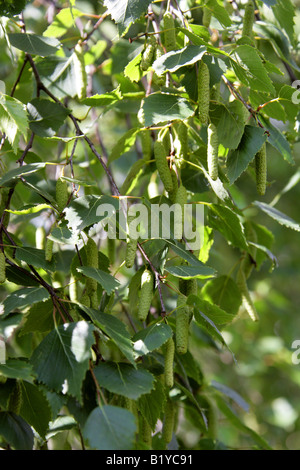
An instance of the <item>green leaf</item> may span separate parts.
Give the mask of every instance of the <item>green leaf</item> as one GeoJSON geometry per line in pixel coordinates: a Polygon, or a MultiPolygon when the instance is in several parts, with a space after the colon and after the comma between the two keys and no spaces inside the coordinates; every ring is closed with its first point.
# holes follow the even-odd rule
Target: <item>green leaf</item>
{"type": "Polygon", "coordinates": [[[163,93],[154,93],[145,98],[143,106],[144,111],[145,115],[145,126],[147,127],[156,124],[162,123],[168,121],[172,121],[178,119],[182,120],[186,119],[194,114],[194,110],[188,101],[184,98],[175,95],[163,93]]]}
{"type": "Polygon", "coordinates": [[[48,238],[57,243],[61,244],[65,244],[74,245],[79,243],[80,242],[80,238],[79,238],[77,233],[74,233],[67,228],[65,227],[55,227],[47,237],[48,238]]]}
{"type": "Polygon", "coordinates": [[[57,133],[64,122],[70,111],[61,105],[53,102],[47,99],[35,98],[31,102],[27,104],[27,108],[29,116],[29,125],[31,130],[36,134],[42,137],[52,137],[57,133]]]}
{"type": "Polygon", "coordinates": [[[0,411],[0,434],[4,439],[4,440],[10,444],[10,446],[16,450],[33,450],[34,438],[33,432],[30,426],[26,423],[22,417],[10,412],[0,411]]]}
{"type": "Polygon", "coordinates": [[[206,51],[206,47],[204,46],[191,45],[177,51],[172,51],[167,53],[163,55],[155,61],[152,65],[153,69],[159,75],[161,75],[167,71],[174,72],[184,66],[191,65],[200,60],[203,56],[206,51]]]}
{"type": "Polygon", "coordinates": [[[183,279],[202,278],[211,277],[215,275],[215,271],[214,269],[210,267],[205,265],[201,266],[196,266],[180,265],[178,266],[165,266],[164,270],[176,277],[178,277],[183,279]]]}
{"type": "Polygon", "coordinates": [[[197,269],[201,269],[203,267],[203,263],[195,256],[189,251],[186,248],[183,244],[175,240],[165,240],[165,241],[169,246],[178,256],[186,261],[192,266],[197,267],[197,269]]]}
{"type": "Polygon", "coordinates": [[[134,351],[136,352],[137,356],[142,356],[148,354],[148,353],[160,348],[172,335],[172,329],[167,325],[163,323],[155,323],[140,331],[135,334],[132,338],[134,351]]]}
{"type": "Polygon", "coordinates": [[[140,128],[132,128],[123,135],[114,146],[109,156],[108,162],[109,164],[120,157],[124,153],[129,151],[134,144],[136,139],[137,134],[140,132],[140,128]]]}
{"type": "Polygon", "coordinates": [[[46,209],[52,209],[52,206],[51,206],[47,204],[31,204],[33,205],[29,205],[23,206],[23,208],[19,210],[10,210],[8,209],[5,211],[13,214],[20,215],[34,214],[46,209]]]}
{"type": "Polygon", "coordinates": [[[4,376],[11,379],[16,379],[21,380],[32,381],[35,376],[32,369],[32,365],[25,360],[21,359],[13,358],[8,358],[4,365],[0,363],[0,373],[4,376]]]}
{"type": "Polygon", "coordinates": [[[20,412],[21,416],[25,419],[27,423],[31,425],[39,434],[43,438],[45,437],[51,417],[51,410],[47,399],[44,393],[40,388],[33,384],[24,381],[23,380],[21,384],[22,394],[22,403],[20,412]]]}
{"type": "Polygon", "coordinates": [[[51,299],[34,304],[26,314],[24,323],[23,327],[20,331],[20,336],[31,333],[36,332],[44,333],[50,331],[54,328],[53,309],[53,304],[51,299]]]}
{"type": "Polygon", "coordinates": [[[25,105],[16,99],[7,95],[0,93],[0,130],[7,135],[8,140],[15,151],[18,143],[19,138],[22,134],[26,138],[28,126],[28,119],[26,111],[25,105]]]}
{"type": "Polygon", "coordinates": [[[21,246],[23,247],[17,247],[15,251],[15,256],[17,260],[22,261],[37,268],[41,268],[45,270],[45,271],[49,271],[53,272],[57,269],[54,257],[51,261],[45,261],[45,252],[44,250],[31,247],[21,246]]]}
{"type": "Polygon", "coordinates": [[[95,280],[99,283],[108,294],[110,294],[120,286],[120,282],[115,278],[111,275],[99,269],[94,268],[90,267],[83,266],[76,269],[80,272],[82,273],[86,276],[95,280]]]}
{"type": "Polygon", "coordinates": [[[281,27],[286,33],[292,44],[295,40],[294,31],[294,25],[295,27],[294,17],[296,14],[295,7],[291,0],[277,0],[276,4],[272,8],[275,17],[281,27]]]}
{"type": "Polygon", "coordinates": [[[46,59],[41,59],[36,61],[36,66],[41,79],[44,85],[58,98],[62,98],[66,96],[76,97],[77,93],[76,79],[74,81],[75,69],[72,55],[69,57],[63,57],[57,56],[49,57],[46,59]]]}
{"type": "Polygon", "coordinates": [[[85,196],[82,196],[74,200],[64,209],[65,217],[68,222],[68,226],[73,233],[75,235],[89,226],[99,222],[107,217],[107,210],[103,215],[101,212],[101,205],[107,206],[107,205],[115,211],[119,210],[119,202],[115,198],[108,196],[102,196],[89,195],[85,196]]]}
{"type": "Polygon", "coordinates": [[[294,160],[292,150],[290,144],[282,132],[278,130],[275,126],[272,125],[268,119],[263,116],[260,117],[262,123],[269,132],[268,141],[273,147],[277,149],[279,153],[283,156],[283,158],[291,164],[294,164],[294,160]]]}
{"type": "Polygon", "coordinates": [[[197,324],[203,328],[213,339],[219,342],[229,350],[232,354],[234,360],[236,359],[235,358],[232,352],[228,346],[222,334],[213,321],[203,313],[200,309],[200,308],[194,310],[194,317],[196,324],[197,324]]]}
{"type": "Polygon", "coordinates": [[[8,186],[15,182],[15,180],[21,176],[27,175],[28,174],[33,173],[45,167],[46,163],[42,162],[38,162],[36,163],[30,163],[17,168],[11,170],[5,173],[0,180],[0,186],[8,186]]]}
{"type": "Polygon", "coordinates": [[[32,304],[49,299],[49,293],[45,288],[41,287],[28,287],[21,289],[17,290],[7,296],[2,305],[3,307],[3,317],[7,316],[11,312],[17,309],[22,309],[32,304]]]}
{"type": "Polygon", "coordinates": [[[300,231],[300,224],[295,221],[291,218],[285,214],[279,211],[273,207],[265,203],[259,201],[255,201],[252,203],[256,206],[269,216],[275,220],[280,224],[285,226],[296,231],[300,231]]]}
{"type": "Polygon", "coordinates": [[[81,11],[75,8],[63,8],[54,16],[53,20],[46,30],[44,31],[43,36],[46,37],[55,37],[57,38],[63,36],[71,28],[75,26],[75,19],[82,16],[83,14],[81,11]]]}
{"type": "Polygon", "coordinates": [[[225,147],[231,149],[236,149],[240,142],[243,135],[244,129],[244,118],[242,118],[242,110],[241,106],[231,103],[226,106],[222,104],[211,102],[210,107],[210,115],[211,121],[217,128],[218,138],[220,143],[225,147]]]}
{"type": "Polygon", "coordinates": [[[219,0],[209,0],[207,1],[206,1],[205,5],[212,13],[215,18],[220,22],[222,26],[226,27],[230,26],[232,22],[230,17],[227,11],[224,7],[222,2],[219,0]]]}
{"type": "Polygon", "coordinates": [[[233,425],[241,432],[245,434],[250,436],[262,449],[267,450],[272,450],[265,440],[261,437],[254,431],[245,425],[240,419],[225,402],[221,397],[216,394],[214,397],[216,399],[218,407],[222,413],[230,422],[233,425]]]}
{"type": "Polygon", "coordinates": [[[204,286],[201,290],[201,297],[202,299],[220,307],[223,310],[231,315],[236,315],[242,302],[240,292],[235,282],[231,277],[226,275],[222,275],[215,278],[206,282],[204,286]]]}
{"type": "Polygon", "coordinates": [[[146,12],[151,0],[104,0],[104,6],[106,6],[108,14],[110,14],[113,20],[118,24],[120,33],[123,34],[131,24],[140,18],[142,14],[146,12]]]}
{"type": "Polygon", "coordinates": [[[116,345],[122,352],[127,359],[135,366],[135,362],[133,346],[130,335],[126,328],[125,324],[115,317],[109,314],[106,314],[79,304],[81,309],[87,314],[95,325],[99,328],[108,336],[109,336],[116,345]]]}
{"type": "Polygon", "coordinates": [[[250,407],[248,403],[234,390],[229,387],[214,380],[212,380],[211,383],[212,387],[214,388],[231,399],[239,406],[245,411],[248,412],[250,411],[250,407]]]}
{"type": "Polygon", "coordinates": [[[251,89],[271,93],[275,93],[275,90],[271,80],[268,75],[265,69],[261,59],[259,55],[255,49],[251,46],[247,45],[241,45],[236,48],[233,54],[236,61],[232,60],[232,66],[237,76],[244,84],[249,86],[251,89]]]}
{"type": "Polygon", "coordinates": [[[224,236],[228,243],[247,251],[247,246],[246,239],[244,234],[243,227],[239,218],[232,210],[227,207],[221,205],[215,204],[209,204],[209,224],[213,229],[217,230],[224,236]]]}
{"type": "Polygon", "coordinates": [[[89,360],[91,356],[91,347],[94,341],[93,333],[94,327],[85,321],[81,321],[68,324],[64,324],[51,331],[42,341],[34,351],[31,360],[35,373],[36,371],[38,381],[43,383],[52,390],[74,396],[81,402],[81,385],[89,366],[89,360]]]}
{"type": "Polygon", "coordinates": [[[49,38],[41,36],[35,34],[21,33],[12,33],[8,35],[11,44],[18,49],[31,54],[40,56],[45,57],[54,54],[58,51],[60,47],[60,43],[57,39],[53,38],[49,38]]]}
{"type": "Polygon", "coordinates": [[[165,386],[158,380],[155,383],[155,388],[150,393],[143,395],[139,398],[137,403],[138,409],[142,415],[146,420],[149,424],[152,430],[154,431],[158,420],[163,412],[166,400],[165,386]]]}
{"type": "Polygon", "coordinates": [[[103,387],[113,393],[132,399],[136,400],[142,395],[150,392],[154,387],[154,376],[146,370],[142,368],[137,368],[125,363],[119,363],[107,362],[100,364],[93,369],[95,376],[100,387],[103,387]]]}
{"type": "Polygon", "coordinates": [[[235,317],[235,314],[228,313],[216,305],[194,295],[188,296],[187,304],[192,305],[197,309],[198,309],[208,317],[214,324],[219,325],[225,325],[231,323],[235,317]]]}
{"type": "Polygon", "coordinates": [[[81,104],[88,106],[98,107],[102,107],[110,105],[115,103],[123,99],[122,93],[120,91],[120,87],[118,87],[118,88],[100,95],[98,94],[93,95],[87,98],[81,100],[81,104]]]}
{"type": "Polygon", "coordinates": [[[230,181],[232,185],[247,168],[250,163],[254,158],[256,154],[260,149],[267,138],[263,128],[246,125],[244,130],[244,134],[240,143],[237,149],[229,154],[226,161],[227,169],[227,175],[230,181]]]}
{"type": "Polygon", "coordinates": [[[101,450],[130,450],[134,448],[134,440],[137,426],[135,417],[129,410],[109,405],[105,405],[100,408],[95,408],[88,417],[83,430],[83,435],[92,449],[101,450]]]}
{"type": "Polygon", "coordinates": [[[131,82],[138,82],[142,77],[143,73],[141,69],[140,65],[142,58],[142,52],[140,52],[137,56],[132,59],[126,66],[124,70],[124,73],[125,77],[129,78],[131,82]]]}

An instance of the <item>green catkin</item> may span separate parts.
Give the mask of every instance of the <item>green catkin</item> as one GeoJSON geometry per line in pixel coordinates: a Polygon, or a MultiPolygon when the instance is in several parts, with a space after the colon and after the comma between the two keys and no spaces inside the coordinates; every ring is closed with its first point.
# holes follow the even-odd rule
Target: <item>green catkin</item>
{"type": "Polygon", "coordinates": [[[258,321],[259,317],[250,295],[247,284],[245,275],[242,269],[240,268],[237,274],[236,282],[241,294],[242,298],[243,305],[248,314],[253,321],[258,321]]]}
{"type": "Polygon", "coordinates": [[[256,183],[257,191],[260,196],[264,195],[266,191],[267,173],[267,161],[266,148],[266,144],[264,143],[262,147],[256,155],[255,158],[256,183]]]}
{"type": "MultiPolygon", "coordinates": [[[[0,217],[2,218],[3,213],[5,210],[8,202],[9,196],[10,188],[2,187],[4,188],[0,188],[0,217]]],[[[8,225],[10,218],[10,214],[9,212],[5,212],[5,215],[3,221],[3,225],[6,229],[8,225]]],[[[1,175],[1,171],[0,173],[1,175]]]]}
{"type": "Polygon", "coordinates": [[[203,10],[203,14],[202,21],[204,27],[209,28],[211,20],[212,14],[211,10],[210,10],[206,7],[204,7],[203,10]]]}
{"type": "Polygon", "coordinates": [[[116,242],[114,238],[107,237],[107,246],[108,258],[110,262],[110,265],[114,265],[115,261],[116,247],[116,242]]]}
{"type": "Polygon", "coordinates": [[[150,130],[140,131],[141,149],[142,147],[143,159],[146,160],[150,160],[152,156],[152,143],[151,132],[150,130]]]}
{"type": "Polygon", "coordinates": [[[6,280],[6,270],[5,259],[5,255],[1,250],[0,252],[0,284],[4,283],[6,280]]]}
{"type": "Polygon", "coordinates": [[[59,212],[61,213],[63,211],[67,204],[69,198],[67,182],[61,178],[58,178],[57,182],[56,183],[56,200],[59,212]]]}
{"type": "MultiPolygon", "coordinates": [[[[176,206],[176,211],[180,209],[180,213],[181,217],[178,218],[178,227],[177,225],[177,221],[175,222],[176,224],[174,228],[174,237],[177,239],[182,239],[184,228],[184,209],[185,205],[187,202],[187,193],[186,189],[182,183],[181,184],[178,188],[176,193],[175,202],[178,206],[176,206]],[[179,221],[181,218],[181,226],[179,226],[179,221]]],[[[176,218],[176,214],[175,212],[175,216],[176,218]]]]}
{"type": "Polygon", "coordinates": [[[85,306],[88,307],[90,307],[91,303],[89,295],[86,293],[84,293],[80,300],[80,303],[85,306]]]}
{"type": "Polygon", "coordinates": [[[151,448],[152,446],[152,431],[150,426],[147,420],[141,415],[139,417],[139,433],[141,441],[148,447],[151,448]]]}
{"type": "MultiPolygon", "coordinates": [[[[87,266],[92,267],[97,269],[98,267],[98,249],[97,245],[93,239],[89,237],[86,246],[87,266]]],[[[97,282],[95,279],[87,278],[86,281],[86,286],[87,294],[91,297],[96,290],[97,292],[97,282]]]]}
{"type": "Polygon", "coordinates": [[[170,12],[166,12],[163,17],[164,24],[163,29],[164,27],[164,45],[167,53],[168,52],[169,52],[177,49],[176,42],[176,35],[175,24],[173,16],[170,12]]]}
{"type": "Polygon", "coordinates": [[[99,305],[98,298],[97,290],[92,292],[91,291],[90,298],[90,305],[92,308],[97,309],[99,305]]]}
{"type": "Polygon", "coordinates": [[[9,397],[8,404],[8,411],[12,412],[18,415],[20,412],[21,407],[22,403],[22,391],[20,383],[17,381],[9,397]]]}
{"type": "Polygon", "coordinates": [[[207,158],[207,162],[209,175],[213,181],[218,179],[218,152],[219,144],[218,139],[217,130],[214,124],[210,123],[208,127],[208,135],[207,158]]]}
{"type": "Polygon", "coordinates": [[[173,129],[175,136],[173,143],[175,150],[175,159],[176,167],[180,169],[185,167],[187,158],[188,150],[188,134],[186,125],[181,121],[173,125],[173,129]]]}
{"type": "Polygon", "coordinates": [[[242,36],[252,38],[253,32],[254,16],[255,10],[253,0],[249,0],[247,4],[246,4],[243,22],[242,36]]]}
{"type": "Polygon", "coordinates": [[[47,238],[46,240],[45,249],[45,259],[50,262],[52,260],[53,252],[53,247],[54,243],[51,239],[47,238]]]}
{"type": "Polygon", "coordinates": [[[200,122],[204,125],[208,125],[209,117],[210,90],[210,75],[208,67],[202,59],[199,64],[198,76],[197,80],[198,90],[198,100],[199,116],[200,122]]]}
{"type": "Polygon", "coordinates": [[[169,193],[173,191],[173,183],[171,173],[168,165],[168,161],[167,161],[165,148],[163,142],[157,140],[154,145],[154,153],[156,165],[159,174],[166,191],[169,193]]]}
{"type": "Polygon", "coordinates": [[[36,248],[39,249],[44,250],[45,248],[46,237],[46,233],[44,227],[42,226],[38,227],[37,226],[35,237],[36,244],[36,248]]]}
{"type": "Polygon", "coordinates": [[[155,53],[156,47],[156,40],[154,36],[151,36],[147,42],[145,49],[142,55],[142,59],[140,64],[141,68],[143,71],[147,71],[148,69],[151,65],[153,61],[155,53]]]}
{"type": "Polygon", "coordinates": [[[165,347],[164,364],[164,380],[166,387],[171,388],[173,387],[174,383],[174,373],[173,368],[175,349],[175,345],[172,337],[167,340],[165,347]]]}
{"type": "MultiPolygon", "coordinates": [[[[162,74],[162,76],[157,75],[156,71],[155,73],[154,71],[152,78],[152,83],[160,87],[164,85],[165,83],[165,78],[162,74]]],[[[159,43],[156,48],[155,53],[154,60],[155,60],[159,59],[163,54],[164,56],[164,50],[163,48],[159,43]]]]}
{"type": "Polygon", "coordinates": [[[177,301],[176,320],[176,334],[175,332],[176,340],[176,350],[178,354],[184,354],[187,352],[188,346],[189,327],[190,319],[190,308],[186,304],[186,298],[184,294],[179,294],[177,301]]]}
{"type": "Polygon", "coordinates": [[[141,287],[139,305],[138,313],[138,317],[140,321],[146,321],[151,304],[153,296],[153,275],[151,271],[146,268],[142,275],[141,280],[141,287]]]}
{"type": "Polygon", "coordinates": [[[129,230],[127,236],[126,244],[125,265],[127,268],[131,268],[133,265],[135,260],[136,254],[137,249],[138,239],[131,237],[130,232],[130,225],[131,223],[135,218],[134,214],[133,216],[128,215],[127,217],[127,221],[129,230]]]}
{"type": "Polygon", "coordinates": [[[85,66],[85,63],[83,49],[81,44],[76,44],[74,51],[73,59],[74,69],[74,74],[76,82],[77,95],[80,101],[86,97],[87,77],[85,66]]]}
{"type": "Polygon", "coordinates": [[[176,196],[178,189],[178,180],[177,175],[174,169],[172,167],[171,171],[171,175],[173,188],[171,192],[168,194],[172,204],[174,204],[176,200],[176,196]]]}
{"type": "Polygon", "coordinates": [[[165,413],[163,426],[162,435],[163,438],[166,443],[170,443],[172,439],[174,427],[175,420],[175,416],[176,408],[173,402],[170,398],[168,398],[166,404],[165,409],[165,413]]]}

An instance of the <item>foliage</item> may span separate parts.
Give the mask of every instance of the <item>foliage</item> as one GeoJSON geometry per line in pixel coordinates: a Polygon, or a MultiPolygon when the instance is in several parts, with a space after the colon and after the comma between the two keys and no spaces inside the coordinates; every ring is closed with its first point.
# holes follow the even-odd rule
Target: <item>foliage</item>
{"type": "MultiPolygon", "coordinates": [[[[0,363],[0,444],[4,449],[155,449],[267,449],[293,446],[293,429],[300,409],[295,400],[293,409],[278,378],[299,387],[299,377],[289,360],[289,348],[294,336],[296,287],[300,221],[290,195],[300,180],[297,160],[300,115],[296,82],[300,75],[298,11],[292,0],[254,1],[199,0],[161,1],[138,0],[47,2],[0,2],[1,41],[0,94],[0,209],[1,281],[0,346],[5,345],[6,360],[0,363]],[[124,200],[133,208],[139,202],[149,209],[156,204],[179,205],[180,222],[175,222],[170,236],[164,235],[167,223],[163,217],[157,236],[136,239],[122,225],[124,200]],[[180,231],[186,206],[203,207],[205,217],[201,249],[190,249],[180,231]],[[283,315],[291,321],[284,337],[283,315]],[[281,416],[285,405],[290,415],[281,416]]],[[[128,221],[135,219],[128,210],[128,221]]]]}

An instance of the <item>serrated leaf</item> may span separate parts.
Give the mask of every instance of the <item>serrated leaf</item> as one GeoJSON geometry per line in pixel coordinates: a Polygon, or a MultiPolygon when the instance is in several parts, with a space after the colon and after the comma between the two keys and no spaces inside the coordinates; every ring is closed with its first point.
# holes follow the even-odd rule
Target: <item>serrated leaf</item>
{"type": "Polygon", "coordinates": [[[33,205],[27,205],[22,208],[24,209],[16,210],[10,210],[8,209],[5,211],[13,214],[20,215],[34,214],[46,209],[52,209],[52,206],[51,206],[47,204],[35,204],[33,205]]]}
{"type": "Polygon", "coordinates": [[[129,130],[120,138],[111,151],[108,161],[109,164],[119,158],[124,153],[129,151],[134,144],[136,139],[137,134],[140,132],[140,128],[133,128],[129,130]]]}
{"type": "Polygon", "coordinates": [[[130,25],[132,23],[139,19],[142,14],[146,12],[151,0],[104,0],[104,4],[107,8],[108,14],[110,14],[113,20],[119,25],[119,29],[121,33],[124,33],[130,25]]]}
{"type": "Polygon", "coordinates": [[[105,206],[109,205],[113,211],[117,211],[119,208],[119,202],[115,198],[108,196],[104,196],[87,195],[78,198],[72,201],[65,209],[65,217],[68,222],[68,226],[73,233],[74,236],[85,228],[99,222],[107,217],[107,208],[102,214],[101,205],[105,206]]]}
{"type": "Polygon", "coordinates": [[[12,33],[8,35],[11,44],[18,49],[33,55],[37,55],[43,57],[51,55],[56,53],[59,49],[60,43],[57,39],[53,38],[49,38],[41,36],[35,34],[23,33],[12,33]]]}
{"type": "Polygon", "coordinates": [[[231,323],[235,317],[235,314],[228,313],[217,305],[211,303],[201,298],[194,295],[188,296],[187,303],[189,305],[191,305],[198,309],[203,313],[211,320],[212,320],[215,325],[225,325],[231,323]]]}
{"type": "Polygon", "coordinates": [[[152,429],[154,430],[158,420],[162,414],[165,405],[166,399],[166,395],[164,386],[158,379],[155,383],[155,388],[148,394],[142,395],[139,399],[137,405],[139,410],[142,415],[147,421],[152,429]]]}
{"type": "Polygon", "coordinates": [[[35,98],[31,102],[27,104],[27,108],[29,115],[29,124],[30,128],[33,132],[41,137],[52,137],[57,133],[64,122],[70,111],[61,105],[53,102],[47,99],[35,98]]]}
{"type": "Polygon", "coordinates": [[[0,364],[0,373],[4,376],[11,379],[32,381],[34,379],[35,375],[32,368],[32,365],[26,360],[14,358],[8,358],[4,364],[0,364]]]}
{"type": "Polygon", "coordinates": [[[266,71],[264,67],[261,59],[259,55],[255,49],[251,46],[247,45],[241,45],[236,48],[233,55],[235,57],[235,61],[232,61],[232,66],[237,76],[241,81],[243,83],[251,87],[251,89],[265,92],[270,93],[275,93],[275,90],[273,84],[266,71]]]}
{"type": "Polygon", "coordinates": [[[295,7],[291,0],[277,0],[275,5],[272,6],[272,8],[274,15],[281,27],[286,33],[292,44],[295,40],[294,33],[294,29],[295,25],[294,18],[296,14],[295,7]]]}
{"type": "Polygon", "coordinates": [[[17,168],[11,170],[5,173],[0,180],[0,186],[7,186],[15,182],[15,180],[21,176],[27,175],[28,174],[33,173],[45,167],[46,163],[42,162],[38,162],[36,163],[30,163],[17,168]]]}
{"type": "Polygon", "coordinates": [[[162,123],[168,121],[172,121],[178,119],[182,120],[186,119],[194,114],[194,110],[190,103],[186,99],[179,96],[165,93],[154,93],[145,98],[143,106],[145,117],[145,126],[147,127],[156,124],[162,123]]]}
{"type": "Polygon", "coordinates": [[[116,345],[122,352],[129,361],[135,366],[135,362],[133,346],[130,335],[126,328],[125,324],[117,318],[112,315],[100,312],[94,309],[79,304],[81,309],[87,314],[95,325],[102,330],[105,334],[111,338],[116,345]]]}
{"type": "Polygon", "coordinates": [[[181,68],[181,67],[186,66],[193,64],[201,59],[206,51],[206,47],[204,46],[191,45],[177,51],[171,51],[163,55],[152,63],[152,67],[157,74],[161,75],[167,71],[174,72],[181,68]]]}
{"type": "Polygon", "coordinates": [[[132,337],[133,345],[134,350],[137,356],[142,356],[148,354],[148,353],[160,348],[172,335],[172,329],[167,325],[163,323],[156,323],[138,332],[132,337]]]}
{"type": "Polygon", "coordinates": [[[227,175],[230,181],[232,185],[247,168],[250,163],[254,158],[256,154],[261,148],[267,138],[267,137],[263,128],[246,125],[245,127],[243,136],[241,141],[237,149],[229,154],[226,161],[227,169],[227,175]]]}
{"type": "Polygon", "coordinates": [[[219,231],[226,239],[229,243],[246,251],[247,251],[247,246],[246,239],[244,234],[243,227],[238,216],[229,208],[221,205],[215,204],[209,204],[209,225],[214,229],[219,231]]]}
{"type": "Polygon", "coordinates": [[[150,392],[154,387],[154,376],[146,370],[142,368],[137,368],[125,363],[119,363],[107,362],[100,364],[93,369],[97,381],[101,387],[103,387],[113,393],[132,399],[136,400],[142,395],[150,392]]]}
{"type": "Polygon", "coordinates": [[[202,265],[204,266],[196,266],[180,265],[178,266],[165,266],[164,270],[176,277],[178,277],[183,279],[204,278],[209,277],[213,277],[216,273],[214,269],[208,266],[202,265]]]}
{"type": "Polygon", "coordinates": [[[206,1],[205,5],[212,13],[223,26],[228,27],[232,24],[231,19],[227,11],[224,7],[221,1],[217,0],[210,0],[206,1]]]}
{"type": "Polygon", "coordinates": [[[16,99],[7,95],[0,93],[0,129],[7,137],[10,143],[15,151],[18,143],[18,138],[22,135],[26,138],[28,127],[28,119],[26,110],[25,105],[16,99]]]}
{"type": "Polygon", "coordinates": [[[64,35],[72,26],[76,26],[75,23],[75,19],[82,16],[84,14],[76,8],[63,8],[55,15],[53,20],[46,30],[44,31],[43,36],[46,37],[60,37],[64,35]]]}
{"type": "Polygon", "coordinates": [[[137,56],[132,59],[126,66],[124,70],[124,73],[125,77],[129,78],[132,82],[138,82],[142,77],[143,73],[141,69],[140,65],[142,58],[142,52],[140,52],[137,56]]]}
{"type": "Polygon", "coordinates": [[[17,247],[15,251],[15,256],[17,260],[22,261],[37,268],[41,268],[45,270],[45,271],[49,271],[53,272],[57,269],[54,257],[51,261],[46,261],[45,256],[45,252],[44,250],[31,247],[21,246],[23,247],[17,247]]]}
{"type": "Polygon", "coordinates": [[[16,450],[33,450],[34,438],[33,432],[31,428],[22,417],[10,412],[0,411],[0,434],[4,439],[4,440],[10,444],[10,446],[16,450]]]}
{"type": "Polygon", "coordinates": [[[296,231],[300,231],[300,224],[295,221],[291,218],[285,214],[271,206],[265,203],[258,201],[254,201],[253,204],[263,211],[265,213],[275,220],[280,224],[285,226],[296,231]]]}
{"type": "Polygon", "coordinates": [[[46,59],[41,59],[36,61],[36,66],[41,79],[44,85],[58,98],[62,98],[66,96],[76,97],[77,93],[76,80],[74,80],[75,69],[72,55],[69,57],[63,57],[57,56],[49,57],[46,59]]]}
{"type": "Polygon", "coordinates": [[[232,102],[226,106],[222,104],[211,102],[210,107],[210,115],[211,121],[217,128],[218,138],[220,143],[225,147],[231,149],[236,149],[240,142],[243,135],[244,129],[244,121],[241,117],[241,114],[236,112],[236,104],[234,108],[232,102]]]}
{"type": "Polygon", "coordinates": [[[120,286],[120,282],[110,274],[107,273],[99,269],[94,268],[86,266],[84,266],[77,268],[77,272],[78,271],[84,274],[84,275],[97,281],[108,294],[110,294],[120,286]]]}
{"type": "Polygon", "coordinates": [[[92,449],[101,450],[130,450],[134,448],[134,440],[137,426],[135,417],[129,410],[109,405],[105,405],[100,408],[95,408],[88,417],[83,430],[83,435],[92,449]]]}
{"type": "Polygon", "coordinates": [[[93,332],[94,326],[84,321],[80,321],[69,324],[66,323],[57,327],[48,334],[34,351],[30,360],[37,375],[37,380],[43,383],[52,390],[65,394],[69,394],[81,401],[81,385],[89,366],[89,360],[91,356],[91,347],[94,341],[93,332]]]}
{"type": "Polygon", "coordinates": [[[225,311],[231,315],[236,315],[242,302],[240,292],[234,280],[230,276],[222,275],[224,276],[219,276],[206,282],[206,283],[201,290],[201,298],[205,301],[207,301],[218,306],[225,311]]]}
{"type": "Polygon", "coordinates": [[[20,414],[26,421],[29,424],[38,432],[40,436],[44,438],[50,421],[51,421],[51,410],[47,399],[44,393],[40,388],[33,384],[24,381],[23,380],[21,384],[22,394],[22,404],[20,414]]]}
{"type": "Polygon", "coordinates": [[[3,308],[3,318],[13,311],[17,309],[22,309],[32,304],[49,299],[49,294],[47,290],[43,287],[29,287],[17,290],[10,294],[5,299],[2,304],[3,308]]]}
{"type": "Polygon", "coordinates": [[[88,106],[99,107],[107,106],[117,102],[123,99],[122,93],[120,91],[120,87],[117,88],[111,91],[100,95],[98,94],[93,95],[87,98],[85,98],[81,100],[81,104],[88,106]]]}
{"type": "Polygon", "coordinates": [[[54,327],[53,312],[53,303],[51,299],[34,304],[29,311],[26,313],[24,325],[20,331],[20,336],[34,332],[38,332],[43,333],[51,331],[54,327]]]}

